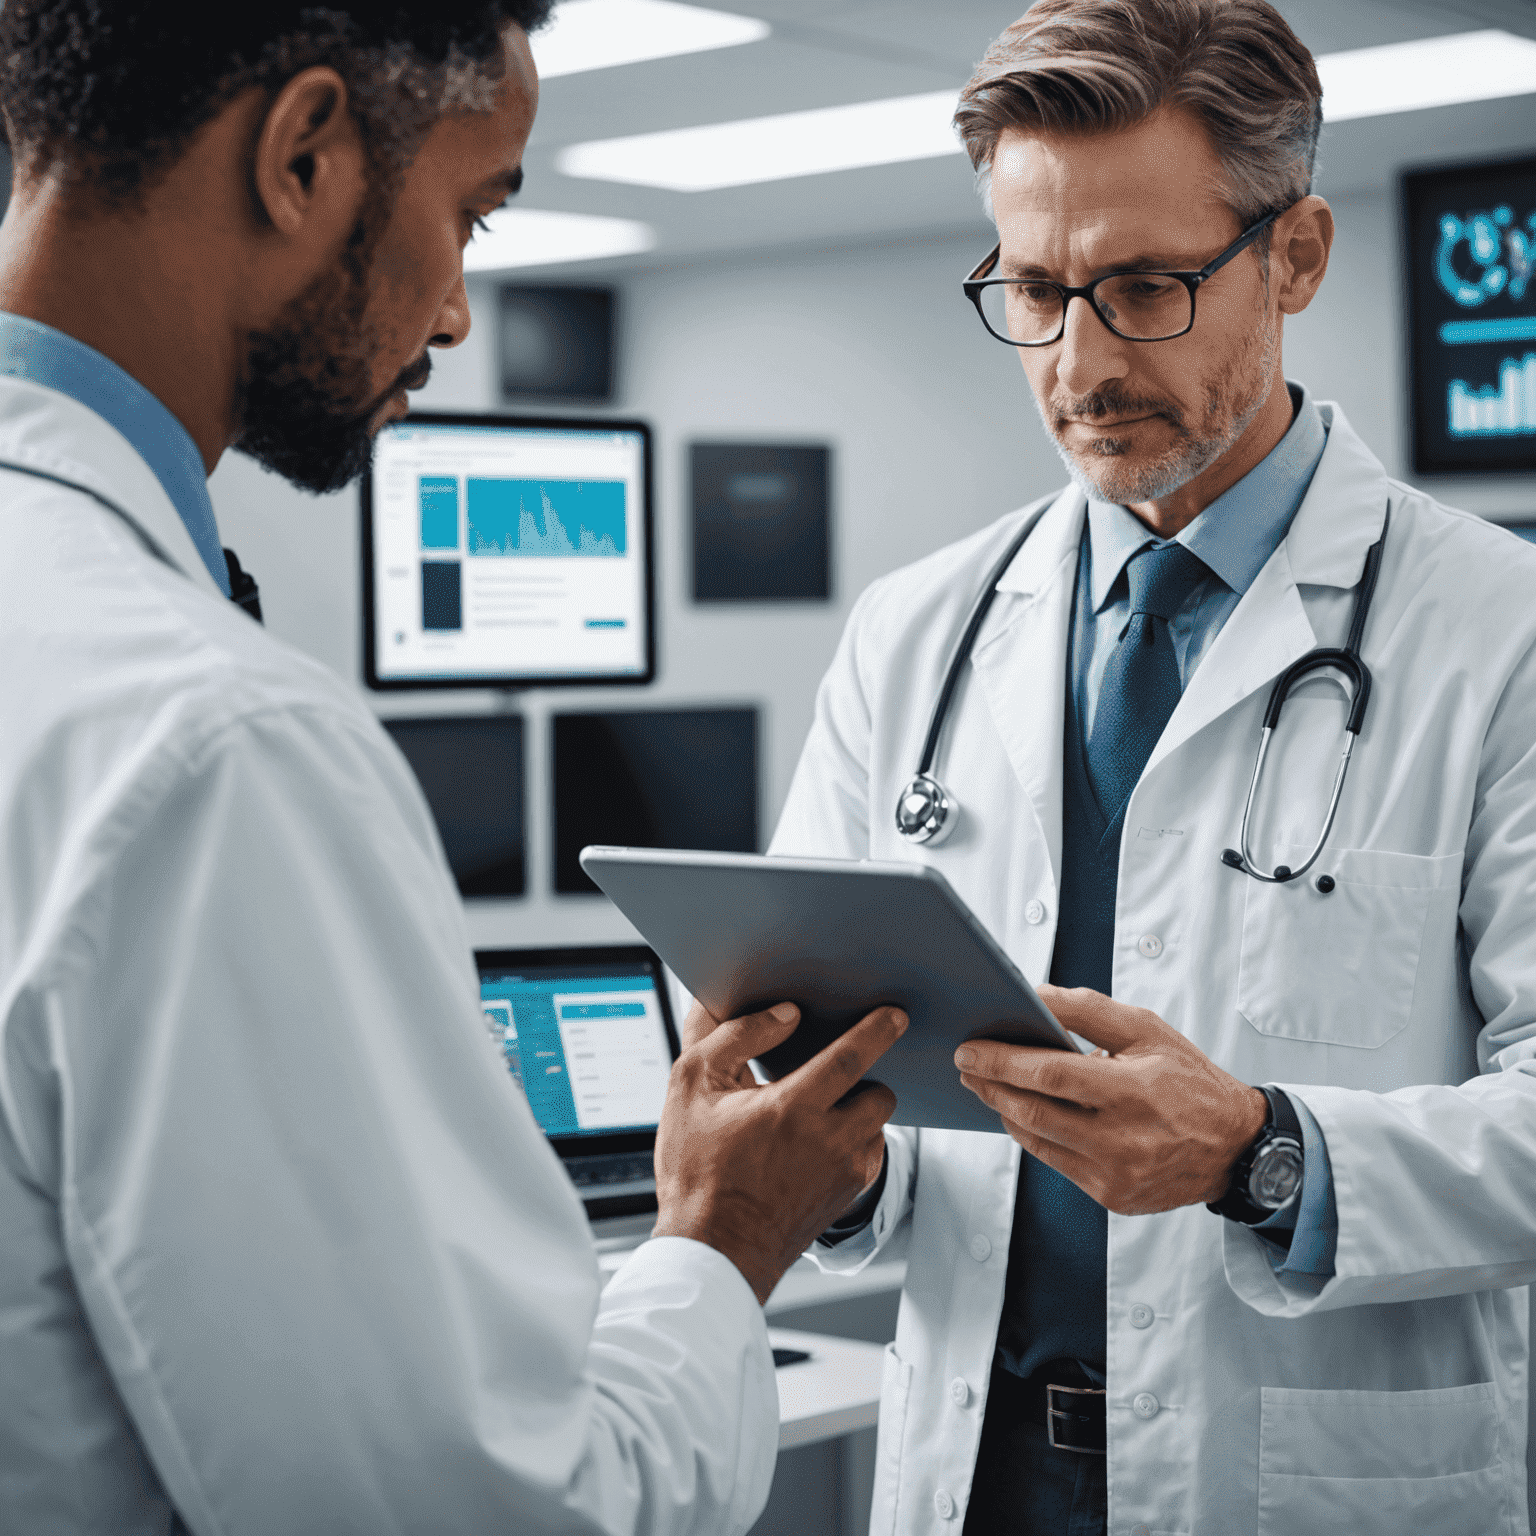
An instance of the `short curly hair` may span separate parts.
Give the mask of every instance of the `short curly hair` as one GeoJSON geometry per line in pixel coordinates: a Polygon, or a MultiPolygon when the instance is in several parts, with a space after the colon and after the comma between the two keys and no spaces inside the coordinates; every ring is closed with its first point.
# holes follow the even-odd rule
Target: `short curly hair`
{"type": "Polygon", "coordinates": [[[554,0],[382,0],[333,0],[321,6],[288,0],[237,0],[193,5],[157,0],[5,0],[0,13],[0,105],[18,172],[57,171],[71,185],[111,205],[134,204],[176,162],[196,133],[238,94],[255,85],[275,97],[287,80],[311,66],[330,65],[343,77],[370,161],[389,180],[443,112],[487,107],[501,71],[502,33],[510,22],[530,32],[547,20],[554,0]]]}

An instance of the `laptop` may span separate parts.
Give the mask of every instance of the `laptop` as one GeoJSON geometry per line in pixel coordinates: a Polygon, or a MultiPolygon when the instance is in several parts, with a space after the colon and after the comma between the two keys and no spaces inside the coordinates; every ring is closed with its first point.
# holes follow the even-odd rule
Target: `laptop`
{"type": "Polygon", "coordinates": [[[485,1021],[539,1123],[580,1192],[590,1220],[634,1216],[657,1211],[652,1157],[669,1072],[680,1049],[661,963],[649,946],[628,946],[476,951],[485,1021]]]}

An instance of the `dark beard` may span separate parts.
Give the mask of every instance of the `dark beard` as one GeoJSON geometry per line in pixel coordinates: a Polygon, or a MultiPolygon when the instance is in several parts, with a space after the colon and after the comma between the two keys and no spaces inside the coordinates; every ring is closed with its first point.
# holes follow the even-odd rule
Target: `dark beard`
{"type": "Polygon", "coordinates": [[[241,432],[233,447],[303,489],[320,495],[342,489],[369,466],[372,448],[371,424],[381,407],[401,388],[421,388],[430,372],[430,357],[424,352],[382,392],[370,395],[370,363],[378,339],[364,323],[368,299],[367,271],[383,220],[359,221],[337,268],[323,275],[287,307],[270,329],[250,335],[240,403],[241,432]]]}

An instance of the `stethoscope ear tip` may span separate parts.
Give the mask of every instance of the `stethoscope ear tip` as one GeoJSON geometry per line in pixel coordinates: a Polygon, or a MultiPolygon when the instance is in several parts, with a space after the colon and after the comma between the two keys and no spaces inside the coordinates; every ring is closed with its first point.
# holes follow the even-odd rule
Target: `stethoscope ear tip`
{"type": "Polygon", "coordinates": [[[1235,869],[1243,870],[1245,862],[1243,856],[1236,849],[1228,848],[1221,853],[1221,862],[1227,866],[1235,869]]]}

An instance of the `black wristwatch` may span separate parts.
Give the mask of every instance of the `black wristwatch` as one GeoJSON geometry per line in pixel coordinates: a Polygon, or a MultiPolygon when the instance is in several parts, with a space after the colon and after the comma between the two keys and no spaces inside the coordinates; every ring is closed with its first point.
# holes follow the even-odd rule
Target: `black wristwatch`
{"type": "Polygon", "coordinates": [[[1304,1144],[1301,1123],[1287,1095],[1276,1087],[1259,1085],[1268,1102],[1268,1112],[1261,1132],[1234,1164],[1230,1185],[1220,1200],[1208,1204],[1209,1211],[1251,1227],[1268,1219],[1299,1196],[1304,1180],[1304,1144]]]}

